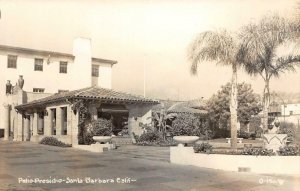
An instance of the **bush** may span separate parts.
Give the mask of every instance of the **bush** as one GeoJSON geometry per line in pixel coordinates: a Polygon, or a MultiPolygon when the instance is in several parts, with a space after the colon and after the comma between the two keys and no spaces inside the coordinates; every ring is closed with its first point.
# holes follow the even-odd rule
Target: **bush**
{"type": "Polygon", "coordinates": [[[61,147],[71,147],[71,145],[69,144],[64,143],[60,141],[53,137],[45,137],[39,142],[40,144],[49,145],[61,147]]]}
{"type": "Polygon", "coordinates": [[[280,126],[279,129],[278,134],[287,134],[288,136],[288,140],[292,142],[296,141],[295,140],[296,132],[296,128],[294,124],[293,123],[285,122],[280,122],[280,126]]]}
{"type": "Polygon", "coordinates": [[[216,150],[213,150],[209,153],[212,154],[217,154],[232,155],[241,155],[242,151],[240,150],[229,150],[220,149],[216,150]]]}
{"type": "Polygon", "coordinates": [[[246,139],[250,138],[250,134],[248,132],[242,131],[238,131],[238,137],[241,138],[246,139]]]}
{"type": "Polygon", "coordinates": [[[99,118],[99,119],[91,121],[88,125],[87,123],[84,128],[83,135],[79,136],[81,135],[78,136],[79,140],[79,143],[86,145],[89,145],[95,143],[94,139],[93,141],[93,136],[111,136],[112,134],[112,124],[111,120],[103,119],[104,118],[99,118]]]}
{"type": "Polygon", "coordinates": [[[144,146],[174,146],[178,144],[172,140],[164,140],[162,134],[162,132],[154,131],[156,130],[149,130],[140,135],[141,136],[134,135],[137,142],[137,145],[144,146]]]}
{"type": "Polygon", "coordinates": [[[175,120],[172,121],[172,126],[170,130],[170,133],[172,137],[175,136],[193,136],[206,137],[206,139],[211,139],[213,134],[213,132],[208,123],[209,122],[203,121],[201,121],[200,118],[192,114],[180,114],[178,115],[177,115],[175,120]]]}
{"type": "Polygon", "coordinates": [[[284,156],[294,156],[299,155],[299,147],[296,145],[290,145],[288,146],[280,147],[278,153],[279,155],[284,156]]]}
{"type": "Polygon", "coordinates": [[[200,144],[195,144],[193,147],[195,153],[211,153],[212,149],[212,145],[211,145],[208,143],[202,143],[200,144]]]}
{"type": "Polygon", "coordinates": [[[146,132],[145,132],[138,137],[137,142],[153,142],[157,141],[160,137],[159,133],[156,131],[148,131],[146,132]]]}
{"type": "Polygon", "coordinates": [[[111,136],[112,134],[112,124],[111,120],[103,119],[104,118],[100,118],[96,120],[93,120],[92,122],[92,126],[91,133],[95,136],[111,136]]]}
{"type": "Polygon", "coordinates": [[[255,140],[256,136],[256,134],[255,133],[251,133],[250,136],[252,140],[255,140]]]}
{"type": "Polygon", "coordinates": [[[213,139],[222,138],[226,138],[230,137],[230,130],[217,128],[215,131],[214,136],[213,134],[213,139]]]}
{"type": "Polygon", "coordinates": [[[248,155],[263,156],[272,156],[276,154],[272,151],[274,150],[270,150],[261,148],[245,148],[241,153],[241,155],[248,155]]]}

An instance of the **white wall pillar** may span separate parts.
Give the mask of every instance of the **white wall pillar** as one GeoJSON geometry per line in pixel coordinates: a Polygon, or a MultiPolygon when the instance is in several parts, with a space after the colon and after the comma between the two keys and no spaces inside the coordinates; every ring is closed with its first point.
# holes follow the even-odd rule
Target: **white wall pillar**
{"type": "Polygon", "coordinates": [[[62,117],[62,108],[60,107],[56,107],[56,135],[62,135],[62,125],[63,127],[62,122],[63,124],[62,117]]]}
{"type": "Polygon", "coordinates": [[[23,114],[21,113],[17,113],[17,122],[16,127],[14,131],[14,140],[19,141],[23,141],[23,114]]]}
{"type": "Polygon", "coordinates": [[[30,139],[30,116],[28,115],[27,114],[24,118],[24,129],[25,133],[24,131],[25,139],[27,141],[31,140],[30,139]]]}
{"type": "Polygon", "coordinates": [[[74,113],[71,109],[71,112],[68,112],[72,115],[70,115],[72,126],[71,125],[72,130],[71,128],[72,145],[78,145],[78,132],[79,128],[78,127],[79,119],[79,115],[78,111],[75,115],[74,113]]]}
{"type": "Polygon", "coordinates": [[[67,109],[67,135],[71,135],[72,131],[72,117],[71,119],[72,115],[72,111],[73,112],[70,106],[68,106],[67,109]]]}
{"type": "Polygon", "coordinates": [[[8,104],[4,104],[4,140],[8,140],[9,138],[10,117],[10,105],[8,104]]]}
{"type": "Polygon", "coordinates": [[[50,109],[46,109],[46,115],[44,117],[44,135],[49,136],[53,135],[52,134],[52,128],[51,115],[51,111],[50,109]]]}
{"type": "Polygon", "coordinates": [[[31,119],[32,121],[32,134],[33,136],[37,136],[38,134],[38,117],[39,117],[37,113],[38,112],[34,112],[31,119]]]}

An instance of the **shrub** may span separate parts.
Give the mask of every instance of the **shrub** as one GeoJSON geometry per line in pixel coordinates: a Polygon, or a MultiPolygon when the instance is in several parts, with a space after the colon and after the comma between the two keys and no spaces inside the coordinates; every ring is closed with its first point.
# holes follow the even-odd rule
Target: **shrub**
{"type": "Polygon", "coordinates": [[[181,135],[190,136],[199,136],[206,137],[206,139],[211,139],[213,134],[213,132],[209,125],[207,121],[204,121],[200,120],[200,118],[192,114],[180,114],[178,115],[177,115],[175,120],[172,121],[172,127],[170,128],[170,132],[171,136],[183,136],[181,135]]]}
{"type": "Polygon", "coordinates": [[[299,147],[296,145],[290,145],[288,146],[280,147],[278,153],[279,155],[284,156],[295,156],[299,154],[299,147]]]}
{"type": "Polygon", "coordinates": [[[296,128],[294,124],[293,123],[285,122],[281,122],[280,125],[279,129],[278,134],[287,134],[288,136],[288,140],[292,142],[296,141],[295,140],[296,132],[296,128]]]}
{"type": "Polygon", "coordinates": [[[226,129],[222,129],[218,128],[215,130],[214,136],[213,134],[213,139],[222,138],[226,138],[230,137],[230,130],[226,129]]]}
{"type": "Polygon", "coordinates": [[[256,134],[255,133],[251,133],[250,136],[252,140],[255,140],[256,136],[256,134]]]}
{"type": "Polygon", "coordinates": [[[238,137],[240,138],[247,139],[251,136],[250,135],[248,132],[242,131],[238,131],[238,137]]]}
{"type": "Polygon", "coordinates": [[[104,118],[100,118],[96,120],[93,120],[92,122],[92,126],[91,133],[95,136],[111,136],[112,134],[112,124],[111,120],[103,119],[104,118]]]}
{"type": "Polygon", "coordinates": [[[64,143],[60,141],[53,137],[45,137],[39,142],[40,144],[49,145],[61,147],[71,147],[71,145],[69,144],[64,143]]]}
{"type": "Polygon", "coordinates": [[[157,141],[160,137],[159,133],[156,131],[148,131],[146,132],[145,132],[138,137],[137,142],[153,142],[157,141]]]}
{"type": "Polygon", "coordinates": [[[93,136],[111,136],[112,132],[112,124],[111,120],[103,119],[104,118],[99,118],[99,119],[91,121],[91,122],[85,125],[83,135],[78,137],[81,139],[80,140],[79,143],[86,145],[89,145],[96,142],[93,140],[93,136]]]}
{"type": "Polygon", "coordinates": [[[245,148],[241,153],[241,155],[248,155],[263,156],[270,156],[275,155],[275,154],[271,148],[271,150],[260,148],[245,148]]]}
{"type": "Polygon", "coordinates": [[[212,150],[212,145],[211,145],[208,143],[202,143],[200,144],[195,144],[193,147],[195,153],[210,153],[212,150]]]}
{"type": "Polygon", "coordinates": [[[212,154],[217,154],[232,155],[241,155],[242,151],[240,150],[229,150],[220,149],[216,150],[213,150],[209,153],[212,154]]]}

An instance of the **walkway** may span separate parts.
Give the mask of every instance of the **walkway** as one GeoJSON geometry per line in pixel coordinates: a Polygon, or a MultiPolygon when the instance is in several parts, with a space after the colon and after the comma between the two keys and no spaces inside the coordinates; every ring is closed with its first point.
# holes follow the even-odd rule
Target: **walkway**
{"type": "Polygon", "coordinates": [[[247,191],[256,190],[260,191],[287,190],[299,190],[300,184],[300,177],[296,178],[284,176],[275,176],[259,175],[248,173],[243,173],[227,172],[196,167],[171,164],[167,162],[168,158],[168,148],[143,147],[129,146],[120,148],[114,151],[101,154],[92,153],[71,148],[61,148],[41,145],[25,142],[21,143],[0,141],[0,190],[12,190],[16,191],[23,190],[47,190],[54,191],[61,190],[66,191],[77,190],[84,191],[97,190],[104,191],[108,190],[119,191],[161,190],[166,191],[170,190],[175,191],[185,190],[194,191],[200,190],[219,191],[247,191]],[[36,180],[38,183],[25,183],[31,180],[36,180]],[[60,183],[51,183],[51,181],[63,181],[60,183]]]}

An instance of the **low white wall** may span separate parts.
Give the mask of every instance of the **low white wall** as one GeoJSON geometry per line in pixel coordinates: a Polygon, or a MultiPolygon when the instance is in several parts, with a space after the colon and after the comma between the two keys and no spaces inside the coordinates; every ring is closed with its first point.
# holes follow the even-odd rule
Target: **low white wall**
{"type": "Polygon", "coordinates": [[[296,174],[300,175],[300,156],[258,156],[236,155],[207,154],[194,153],[193,147],[170,147],[170,159],[171,163],[186,165],[192,165],[200,167],[216,169],[230,171],[238,171],[239,168],[250,168],[250,172],[260,173],[277,174],[296,174]]]}

